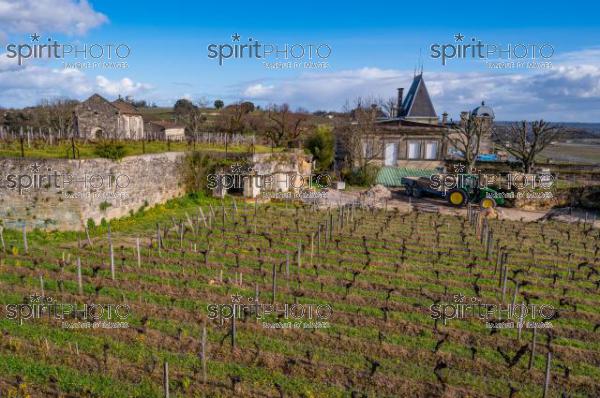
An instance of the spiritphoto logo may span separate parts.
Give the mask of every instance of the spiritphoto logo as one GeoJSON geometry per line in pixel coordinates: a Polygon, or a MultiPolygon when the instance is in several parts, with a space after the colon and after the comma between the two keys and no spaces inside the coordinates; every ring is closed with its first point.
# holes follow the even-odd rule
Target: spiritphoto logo
{"type": "Polygon", "coordinates": [[[208,58],[217,60],[220,67],[224,64],[226,60],[256,60],[261,62],[265,68],[272,69],[295,69],[299,68],[316,69],[325,69],[329,68],[329,58],[332,53],[332,47],[325,43],[285,43],[281,44],[271,43],[264,43],[252,37],[243,38],[238,32],[231,35],[231,41],[227,43],[212,43],[207,46],[208,54],[208,58]]]}
{"type": "Polygon", "coordinates": [[[493,69],[521,68],[536,69],[547,69],[552,68],[552,63],[548,60],[554,55],[555,49],[550,43],[531,43],[527,42],[511,43],[502,44],[483,41],[475,37],[468,39],[461,33],[454,34],[454,41],[446,44],[434,43],[430,45],[430,57],[434,59],[440,59],[443,66],[448,64],[449,60],[478,60],[485,61],[488,68],[493,69]]]}
{"type": "Polygon", "coordinates": [[[285,191],[281,193],[287,193],[288,190],[293,191],[301,191],[310,189],[317,190],[322,190],[331,187],[332,183],[331,178],[328,174],[312,174],[305,175],[294,172],[266,173],[262,173],[248,164],[236,164],[230,166],[229,170],[217,173],[211,173],[207,175],[207,187],[212,190],[217,188],[230,189],[237,189],[254,188],[269,192],[285,191]]]}
{"type": "Polygon", "coordinates": [[[487,322],[486,327],[493,328],[512,327],[519,324],[526,328],[549,328],[553,325],[548,322],[557,316],[557,311],[552,305],[524,303],[516,304],[503,304],[485,303],[478,297],[467,297],[461,294],[454,294],[452,302],[445,302],[435,303],[430,306],[431,317],[435,320],[442,320],[445,326],[449,320],[464,319],[479,319],[487,322]],[[493,326],[497,323],[504,326],[493,326]]]}
{"type": "Polygon", "coordinates": [[[245,297],[238,294],[231,295],[231,303],[221,304],[214,303],[207,305],[208,318],[216,322],[221,325],[233,319],[243,319],[246,317],[253,317],[258,320],[266,320],[276,318],[281,322],[265,322],[262,327],[269,328],[287,328],[289,322],[289,328],[319,328],[328,327],[329,323],[327,321],[331,316],[333,312],[333,307],[329,304],[293,303],[263,303],[256,297],[245,297]]]}
{"type": "Polygon", "coordinates": [[[497,173],[483,173],[477,172],[476,174],[468,173],[438,173],[430,175],[431,187],[434,189],[442,189],[447,191],[455,189],[463,189],[475,186],[479,188],[485,188],[504,183],[508,189],[540,189],[544,190],[551,189],[555,184],[555,176],[548,173],[510,173],[504,176],[497,173]]]}
{"type": "Polygon", "coordinates": [[[7,58],[12,59],[16,59],[18,65],[22,65],[27,61],[33,59],[43,59],[50,60],[54,59],[63,61],[63,68],[70,69],[90,69],[94,68],[115,69],[125,69],[129,67],[126,61],[132,52],[128,44],[120,43],[62,43],[49,37],[45,39],[37,33],[29,34],[30,40],[28,43],[11,43],[7,44],[6,49],[7,58]]]}
{"type": "Polygon", "coordinates": [[[125,321],[130,316],[131,310],[128,304],[96,303],[68,303],[56,301],[53,297],[33,294],[28,297],[27,303],[11,304],[5,305],[6,319],[17,321],[21,324],[26,321],[30,321],[38,319],[45,319],[62,321],[62,327],[71,329],[78,328],[124,328],[129,326],[125,321]]]}
{"type": "Polygon", "coordinates": [[[116,194],[125,189],[131,184],[131,179],[128,175],[108,173],[104,174],[77,174],[55,170],[48,166],[43,166],[38,163],[33,163],[29,168],[31,172],[12,173],[4,174],[0,173],[0,190],[6,190],[17,191],[22,194],[32,191],[47,190],[63,190],[66,197],[103,195],[110,194],[101,190],[114,190],[116,194]]]}

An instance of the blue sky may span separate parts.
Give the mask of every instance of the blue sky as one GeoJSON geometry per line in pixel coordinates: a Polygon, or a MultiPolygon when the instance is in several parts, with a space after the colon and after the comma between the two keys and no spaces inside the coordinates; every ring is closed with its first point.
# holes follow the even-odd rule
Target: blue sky
{"type": "Polygon", "coordinates": [[[495,108],[498,119],[507,120],[544,118],[549,120],[600,122],[600,25],[596,20],[600,5],[574,1],[568,3],[480,2],[474,5],[452,2],[378,2],[361,6],[348,2],[210,2],[184,1],[154,2],[148,1],[0,0],[0,54],[11,43],[30,43],[29,34],[34,33],[66,43],[125,43],[132,49],[126,69],[93,69],[65,70],[59,61],[28,60],[24,66],[15,67],[13,59],[0,58],[0,106],[8,107],[33,105],[43,98],[65,96],[82,99],[96,91],[112,99],[120,93],[168,106],[181,97],[212,102],[217,97],[229,102],[244,99],[263,104],[288,102],[293,108],[337,110],[358,97],[390,98],[395,95],[397,87],[408,87],[416,66],[422,61],[425,79],[438,114],[446,111],[453,117],[484,100],[495,108]],[[278,46],[298,44],[327,44],[332,50],[326,69],[295,68],[290,70],[271,70],[255,59],[226,60],[223,66],[207,56],[209,44],[233,44],[231,36],[238,33],[243,41],[249,38],[278,46]],[[529,68],[492,69],[482,61],[473,59],[451,60],[444,66],[430,55],[431,44],[457,44],[454,34],[501,46],[520,44],[550,44],[554,50],[549,69],[529,68]]]}

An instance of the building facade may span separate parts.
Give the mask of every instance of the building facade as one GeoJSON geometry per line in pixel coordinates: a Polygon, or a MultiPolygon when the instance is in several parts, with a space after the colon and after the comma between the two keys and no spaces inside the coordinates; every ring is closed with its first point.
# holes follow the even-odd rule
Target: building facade
{"type": "Polygon", "coordinates": [[[147,138],[157,140],[181,141],[185,140],[185,126],[177,124],[170,121],[160,120],[158,121],[148,121],[145,126],[145,130],[147,138]]]}
{"type": "Polygon", "coordinates": [[[121,99],[111,102],[98,94],[94,94],[89,98],[81,103],[76,107],[74,116],[76,130],[80,138],[89,139],[124,139],[139,140],[144,138],[144,122],[142,116],[134,106],[121,99]]]}
{"type": "MultiPolygon", "coordinates": [[[[415,76],[411,85],[405,97],[403,88],[398,89],[397,100],[393,112],[393,117],[379,118],[374,129],[373,134],[363,137],[362,148],[364,158],[373,159],[372,163],[379,166],[421,168],[434,168],[443,165],[446,158],[456,157],[457,150],[451,146],[447,138],[453,134],[458,134],[454,123],[448,121],[448,114],[444,113],[441,119],[437,116],[422,73],[415,76]]],[[[490,107],[483,104],[470,112],[463,112],[461,117],[475,117],[484,119],[491,127],[494,117],[494,112],[490,107]]],[[[480,153],[492,153],[493,149],[491,131],[481,139],[480,153]]]]}

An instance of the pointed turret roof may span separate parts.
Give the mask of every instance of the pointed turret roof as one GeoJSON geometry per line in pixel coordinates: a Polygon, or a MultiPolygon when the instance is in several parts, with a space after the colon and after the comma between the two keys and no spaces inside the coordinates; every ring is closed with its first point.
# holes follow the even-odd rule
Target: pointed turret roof
{"type": "Polygon", "coordinates": [[[422,75],[422,73],[414,77],[412,84],[406,96],[402,105],[402,110],[399,116],[402,117],[427,117],[436,118],[437,116],[422,75]]]}

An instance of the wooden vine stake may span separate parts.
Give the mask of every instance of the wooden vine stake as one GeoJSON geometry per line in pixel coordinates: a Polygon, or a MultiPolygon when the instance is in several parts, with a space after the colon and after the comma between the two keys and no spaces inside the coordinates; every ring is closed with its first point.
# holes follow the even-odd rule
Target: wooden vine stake
{"type": "Polygon", "coordinates": [[[273,264],[272,269],[272,301],[273,305],[275,303],[276,291],[276,286],[277,282],[276,275],[276,266],[277,265],[273,264]]]}
{"type": "Polygon", "coordinates": [[[157,230],[157,237],[156,235],[157,240],[157,244],[158,256],[161,257],[161,242],[160,227],[159,223],[156,224],[157,230]]]}
{"type": "Polygon", "coordinates": [[[114,253],[114,249],[112,241],[111,234],[110,223],[108,226],[108,238],[109,242],[110,262],[111,276],[112,280],[115,280],[115,270],[114,253]]]}
{"type": "Polygon", "coordinates": [[[233,351],[236,347],[236,324],[237,310],[237,306],[238,305],[234,304],[233,309],[234,307],[233,316],[231,319],[231,345],[233,351]]]}
{"type": "Polygon", "coordinates": [[[6,250],[5,242],[4,240],[3,231],[4,227],[2,226],[0,226],[0,240],[2,247],[2,251],[5,252],[6,250]]]}
{"type": "Polygon", "coordinates": [[[81,264],[80,257],[77,257],[77,273],[78,285],[78,289],[79,295],[83,295],[82,277],[81,264]]]}
{"type": "Polygon", "coordinates": [[[537,329],[535,326],[533,329],[532,341],[532,345],[531,348],[529,361],[528,365],[528,369],[532,369],[535,354],[536,346],[537,329]]]}
{"type": "Polygon", "coordinates": [[[164,394],[165,398],[169,398],[170,397],[169,386],[169,373],[168,362],[165,361],[164,364],[163,374],[164,388],[164,394]]]}
{"type": "Polygon", "coordinates": [[[548,393],[550,381],[551,371],[551,366],[552,352],[549,350],[547,353],[547,360],[546,365],[545,378],[543,394],[543,398],[544,398],[548,397],[548,393]]]}
{"type": "Polygon", "coordinates": [[[203,326],[201,344],[201,358],[203,377],[203,383],[206,384],[207,382],[207,372],[206,368],[207,352],[206,339],[207,341],[207,334],[206,325],[204,324],[203,326]]]}
{"type": "Polygon", "coordinates": [[[85,225],[85,229],[87,241],[89,246],[92,247],[93,247],[93,245],[90,237],[89,230],[89,229],[87,225],[85,225]]]}
{"type": "Polygon", "coordinates": [[[137,259],[137,263],[139,269],[141,266],[141,258],[140,245],[140,241],[139,237],[137,238],[136,239],[136,245],[137,259]]]}
{"type": "Polygon", "coordinates": [[[27,235],[26,226],[27,225],[23,224],[22,231],[23,235],[23,239],[24,251],[27,255],[28,252],[28,244],[27,235]]]}

